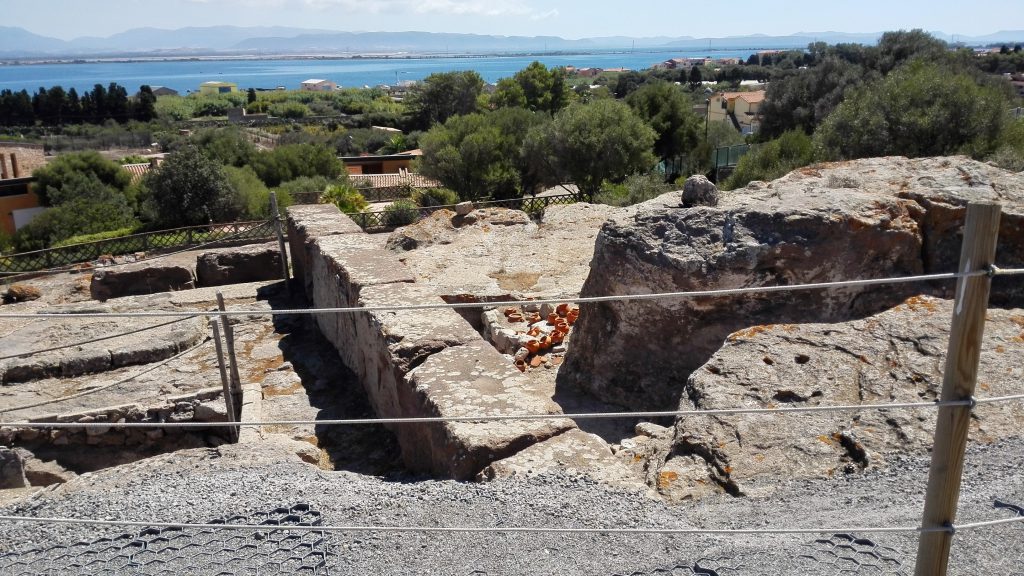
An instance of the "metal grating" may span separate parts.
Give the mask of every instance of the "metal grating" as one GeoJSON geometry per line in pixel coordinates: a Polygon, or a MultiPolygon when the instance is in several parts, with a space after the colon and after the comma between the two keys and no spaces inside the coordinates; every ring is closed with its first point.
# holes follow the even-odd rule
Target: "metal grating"
{"type": "Polygon", "coordinates": [[[321,531],[289,531],[286,526],[317,526],[322,524],[321,514],[305,503],[263,512],[214,520],[209,524],[257,524],[269,526],[265,531],[165,528],[147,528],[137,532],[92,540],[0,554],[0,574],[15,576],[49,574],[110,574],[176,576],[183,574],[227,576],[238,574],[289,574],[317,576],[330,574],[328,560],[332,555],[329,535],[321,531]]]}
{"type": "Polygon", "coordinates": [[[796,550],[768,550],[756,553],[750,552],[727,554],[702,558],[693,563],[685,563],[626,574],[616,574],[615,576],[738,576],[769,573],[767,566],[786,570],[785,574],[813,574],[817,576],[867,575],[880,576],[910,576],[912,570],[905,567],[901,559],[908,556],[895,549],[879,545],[874,541],[851,534],[835,534],[828,537],[818,538],[809,543],[803,544],[796,550]]]}

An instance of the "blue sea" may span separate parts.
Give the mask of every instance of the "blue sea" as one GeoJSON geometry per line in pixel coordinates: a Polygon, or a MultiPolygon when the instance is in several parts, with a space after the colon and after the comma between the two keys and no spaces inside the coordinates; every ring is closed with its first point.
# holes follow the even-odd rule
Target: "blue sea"
{"type": "Polygon", "coordinates": [[[715,50],[702,52],[690,50],[649,52],[645,51],[567,55],[563,54],[500,57],[362,58],[357,59],[205,60],[106,62],[0,65],[0,89],[37,91],[39,87],[63,86],[66,90],[73,87],[78,91],[91,90],[96,83],[107,84],[115,82],[133,92],[144,84],[169,87],[183,93],[197,90],[201,83],[212,80],[235,82],[243,89],[284,87],[297,90],[300,82],[312,78],[329,79],[344,87],[374,86],[422,79],[435,72],[475,70],[489,83],[510,76],[536,60],[550,66],[644,69],[670,58],[680,57],[747,58],[754,50],[715,50]]]}

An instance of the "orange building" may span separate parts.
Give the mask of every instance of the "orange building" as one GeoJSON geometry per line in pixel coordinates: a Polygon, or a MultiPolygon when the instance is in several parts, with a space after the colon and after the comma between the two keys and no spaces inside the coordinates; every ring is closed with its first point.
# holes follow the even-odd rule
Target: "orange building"
{"type": "Polygon", "coordinates": [[[28,223],[32,218],[46,209],[40,206],[39,199],[31,189],[31,185],[36,179],[31,177],[19,178],[0,179],[0,228],[5,234],[12,235],[21,227],[28,223]]]}

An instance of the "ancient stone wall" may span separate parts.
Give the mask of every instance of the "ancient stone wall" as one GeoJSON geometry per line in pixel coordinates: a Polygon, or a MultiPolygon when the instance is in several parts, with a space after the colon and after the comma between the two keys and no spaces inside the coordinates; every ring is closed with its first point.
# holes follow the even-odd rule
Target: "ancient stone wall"
{"type": "MultiPolygon", "coordinates": [[[[560,414],[560,409],[543,390],[537,388],[451,309],[386,311],[374,307],[445,302],[428,286],[416,283],[413,273],[392,253],[382,249],[333,205],[295,206],[288,209],[288,233],[295,276],[315,308],[368,308],[356,313],[321,313],[315,317],[322,334],[335,346],[344,363],[358,375],[378,417],[454,417],[475,415],[560,414]]],[[[513,455],[530,446],[576,427],[570,419],[537,421],[457,422],[423,424],[397,424],[390,426],[400,441],[404,463],[411,469],[459,479],[472,479],[491,463],[513,455]]]]}
{"type": "Polygon", "coordinates": [[[167,437],[201,433],[212,434],[226,439],[229,429],[224,427],[164,428],[117,428],[118,423],[197,422],[223,422],[227,420],[221,386],[171,397],[154,405],[128,404],[101,408],[82,412],[45,414],[31,418],[29,422],[97,423],[110,423],[110,427],[70,428],[49,429],[6,427],[0,429],[0,445],[23,446],[35,450],[42,446],[98,445],[103,446],[120,446],[144,449],[167,443],[167,437]]]}

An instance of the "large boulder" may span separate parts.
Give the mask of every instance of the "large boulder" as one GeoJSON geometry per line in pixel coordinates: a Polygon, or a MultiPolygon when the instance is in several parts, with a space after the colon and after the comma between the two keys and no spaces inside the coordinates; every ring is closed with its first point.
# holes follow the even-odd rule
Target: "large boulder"
{"type": "Polygon", "coordinates": [[[215,250],[198,255],[196,269],[196,278],[199,286],[215,286],[277,279],[281,278],[281,253],[277,243],[268,243],[215,250]]]}
{"type": "Polygon", "coordinates": [[[20,488],[28,486],[28,482],[25,476],[24,464],[24,460],[22,456],[18,451],[0,445],[0,489],[20,488]]]}
{"type": "MultiPolygon", "coordinates": [[[[838,324],[760,325],[733,333],[708,362],[689,377],[681,410],[930,402],[937,399],[941,391],[953,305],[951,301],[916,295],[895,308],[867,318],[838,324]]],[[[926,455],[932,444],[938,410],[933,408],[762,415],[685,416],[678,419],[666,471],[695,460],[707,466],[706,484],[717,484],[734,494],[761,495],[770,492],[777,483],[796,478],[840,476],[886,465],[892,455],[926,455]]],[[[985,328],[976,396],[980,398],[1020,393],[1024,367],[1024,309],[990,309],[985,328]]],[[[970,421],[970,440],[987,444],[1003,437],[1019,435],[1024,405],[1012,403],[978,405],[970,421]]]]}
{"type": "MultiPolygon", "coordinates": [[[[900,276],[955,271],[961,243],[960,230],[969,201],[999,201],[1003,207],[997,263],[1004,266],[1024,265],[1024,176],[958,157],[920,159],[880,158],[803,168],[767,185],[760,183],[722,195],[718,206],[681,207],[679,193],[670,193],[622,212],[607,222],[597,237],[590,273],[580,296],[598,296],[738,288],[900,276]]],[[[559,375],[559,384],[582,387],[605,401],[643,409],[674,408],[688,376],[711,357],[728,334],[751,325],[774,323],[833,322],[865,317],[893,306],[912,294],[952,295],[953,282],[941,282],[735,296],[583,304],[565,365],[559,375]]],[[[1011,278],[995,279],[992,302],[1001,306],[1024,301],[1024,284],[1011,278]]]]}

